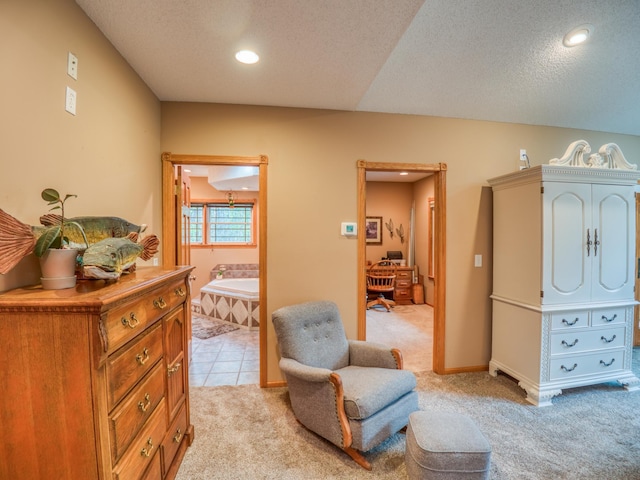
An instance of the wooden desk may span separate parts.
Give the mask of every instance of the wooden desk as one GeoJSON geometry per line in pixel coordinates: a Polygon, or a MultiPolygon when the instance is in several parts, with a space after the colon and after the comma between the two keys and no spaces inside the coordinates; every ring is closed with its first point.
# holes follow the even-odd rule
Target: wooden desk
{"type": "Polygon", "coordinates": [[[412,304],[413,296],[412,275],[413,267],[403,266],[398,266],[396,272],[395,288],[393,294],[393,300],[398,304],[412,304]]]}

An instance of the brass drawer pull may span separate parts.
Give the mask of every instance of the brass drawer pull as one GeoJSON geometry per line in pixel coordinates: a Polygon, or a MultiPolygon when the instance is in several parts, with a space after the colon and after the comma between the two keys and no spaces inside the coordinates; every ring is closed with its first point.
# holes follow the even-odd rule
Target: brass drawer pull
{"type": "Polygon", "coordinates": [[[615,334],[609,339],[607,339],[603,336],[601,336],[601,340],[606,343],[611,343],[614,339],[615,341],[616,336],[615,334]]]}
{"type": "Polygon", "coordinates": [[[169,377],[171,376],[179,370],[181,366],[181,363],[177,363],[172,367],[168,367],[167,372],[167,376],[169,377]]]}
{"type": "Polygon", "coordinates": [[[574,365],[572,367],[568,368],[563,365],[562,364],[560,368],[566,372],[570,372],[574,370],[578,366],[577,363],[574,363],[574,365]]]}
{"type": "Polygon", "coordinates": [[[565,319],[562,319],[562,323],[568,326],[572,326],[576,324],[579,320],[579,319],[577,316],[573,322],[570,322],[565,319]]]}
{"type": "Polygon", "coordinates": [[[181,287],[174,289],[174,293],[179,297],[184,297],[186,294],[185,290],[181,287]]]}
{"type": "Polygon", "coordinates": [[[148,448],[142,448],[140,454],[145,457],[149,457],[154,447],[152,442],[152,438],[150,436],[147,442],[148,448]]]}
{"type": "Polygon", "coordinates": [[[134,312],[130,312],[130,317],[128,320],[126,317],[122,317],[121,321],[123,325],[128,327],[132,329],[138,326],[140,322],[136,317],[134,312]]]}
{"type": "Polygon", "coordinates": [[[140,354],[136,355],[136,360],[140,365],[144,365],[149,359],[150,358],[148,349],[144,348],[143,352],[140,354]]]}
{"type": "Polygon", "coordinates": [[[150,405],[151,405],[149,392],[144,395],[144,403],[143,401],[139,401],[138,403],[138,407],[141,412],[146,412],[150,405]]]}
{"type": "Polygon", "coordinates": [[[176,432],[176,435],[173,436],[173,441],[176,443],[180,443],[181,439],[182,439],[183,435],[180,428],[178,428],[176,432]]]}
{"type": "Polygon", "coordinates": [[[574,346],[578,343],[578,339],[575,339],[573,343],[570,344],[568,343],[564,340],[562,340],[561,344],[566,347],[570,348],[574,346]]]}
{"type": "Polygon", "coordinates": [[[614,314],[613,317],[609,318],[608,318],[604,315],[602,315],[601,319],[605,322],[609,323],[615,320],[617,316],[617,314],[614,314]]]}
{"type": "Polygon", "coordinates": [[[153,301],[154,308],[155,307],[160,309],[164,309],[167,305],[167,303],[162,299],[164,298],[160,297],[159,298],[153,301]]]}
{"type": "Polygon", "coordinates": [[[615,359],[616,358],[612,358],[610,362],[608,363],[607,363],[602,360],[600,360],[600,364],[604,366],[604,367],[608,367],[610,366],[614,363],[615,359]]]}

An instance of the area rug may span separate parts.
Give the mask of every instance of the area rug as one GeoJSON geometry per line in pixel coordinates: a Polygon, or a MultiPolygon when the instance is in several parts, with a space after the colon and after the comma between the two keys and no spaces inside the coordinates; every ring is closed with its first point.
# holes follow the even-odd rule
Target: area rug
{"type": "Polygon", "coordinates": [[[207,339],[212,337],[222,335],[237,330],[239,327],[230,323],[220,320],[205,318],[197,314],[192,314],[192,335],[200,339],[207,339]]]}

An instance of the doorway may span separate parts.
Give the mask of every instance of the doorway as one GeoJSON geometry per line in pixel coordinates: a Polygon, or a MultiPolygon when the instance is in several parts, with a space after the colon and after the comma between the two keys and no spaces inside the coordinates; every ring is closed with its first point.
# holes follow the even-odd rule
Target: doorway
{"type": "MultiPolygon", "coordinates": [[[[180,189],[177,184],[176,167],[188,165],[201,166],[234,166],[238,167],[251,166],[258,167],[258,206],[257,218],[258,232],[258,271],[259,301],[260,305],[266,306],[267,290],[266,274],[267,204],[267,172],[268,158],[264,155],[252,157],[173,154],[165,151],[162,155],[162,199],[163,204],[162,245],[162,259],[163,265],[171,266],[184,263],[182,207],[178,203],[180,189]]],[[[266,308],[259,308],[259,380],[261,388],[267,385],[266,346],[266,308]]]]}
{"type": "MultiPolygon", "coordinates": [[[[434,178],[433,239],[433,361],[433,372],[440,374],[444,373],[445,300],[445,274],[446,270],[445,265],[446,173],[447,167],[445,163],[432,164],[382,163],[359,160],[357,164],[358,172],[358,223],[360,232],[364,232],[366,219],[366,172],[419,172],[432,173],[434,178]]],[[[358,338],[362,340],[366,339],[366,280],[364,273],[366,269],[366,240],[365,235],[358,235],[358,296],[359,300],[358,309],[358,338]]]]}

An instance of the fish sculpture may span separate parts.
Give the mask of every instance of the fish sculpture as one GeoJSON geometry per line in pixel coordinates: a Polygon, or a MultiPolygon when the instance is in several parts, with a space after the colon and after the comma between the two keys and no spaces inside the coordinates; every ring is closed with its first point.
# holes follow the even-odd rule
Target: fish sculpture
{"type": "MultiPolygon", "coordinates": [[[[52,214],[44,215],[40,220],[43,226],[30,226],[18,220],[14,217],[0,209],[0,274],[6,274],[27,255],[32,252],[37,240],[48,226],[60,224],[61,216],[52,214]]],[[[65,235],[69,240],[69,246],[82,251],[87,247],[80,231],[75,225],[68,222],[75,222],[81,226],[86,234],[89,245],[111,237],[125,237],[131,233],[141,233],[146,229],[146,225],[139,226],[118,217],[78,217],[65,220],[65,235]]]]}
{"type": "Polygon", "coordinates": [[[137,243],[138,233],[131,233],[125,238],[107,238],[91,245],[86,249],[82,258],[82,271],[85,278],[108,280],[118,279],[124,273],[130,273],[135,270],[137,257],[143,260],[150,260],[158,251],[159,241],[156,235],[149,235],[137,243]]]}

